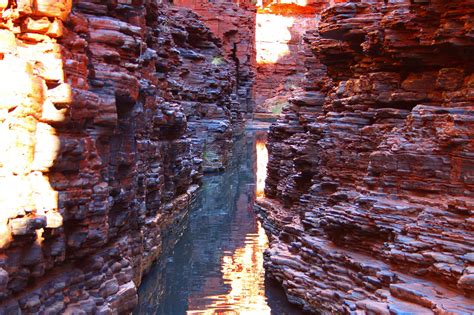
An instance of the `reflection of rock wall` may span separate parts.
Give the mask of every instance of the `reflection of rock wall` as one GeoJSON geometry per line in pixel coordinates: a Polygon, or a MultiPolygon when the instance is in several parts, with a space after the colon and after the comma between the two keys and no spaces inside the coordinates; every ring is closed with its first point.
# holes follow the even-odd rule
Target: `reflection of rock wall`
{"type": "Polygon", "coordinates": [[[451,2],[435,1],[413,4],[409,1],[385,2],[368,1],[338,5],[323,12],[318,30],[307,34],[307,41],[314,54],[308,54],[305,91],[293,99],[290,106],[272,128],[269,138],[270,157],[265,201],[259,202],[265,228],[273,235],[266,263],[267,271],[282,283],[292,301],[312,310],[339,313],[361,312],[382,314],[397,313],[423,314],[438,313],[470,314],[474,312],[473,294],[474,290],[473,230],[474,188],[472,179],[474,142],[473,109],[473,62],[474,44],[470,19],[474,13],[472,5],[466,1],[451,2]]]}
{"type": "Polygon", "coordinates": [[[228,292],[229,286],[224,284],[225,280],[220,272],[223,255],[234,251],[240,247],[244,247],[247,234],[256,232],[257,226],[251,206],[255,197],[254,186],[254,141],[252,137],[241,137],[235,143],[231,163],[225,172],[204,177],[202,186],[190,216],[189,224],[180,241],[174,251],[173,262],[168,264],[164,270],[161,266],[155,265],[144,281],[140,291],[140,303],[136,313],[180,314],[193,310],[202,309],[205,305],[208,312],[212,312],[211,306],[205,304],[213,301],[212,296],[225,296],[228,292]],[[156,287],[165,283],[167,288],[162,297],[159,293],[164,292],[156,287]],[[157,283],[157,279],[161,279],[161,283],[157,283]]]}
{"type": "Polygon", "coordinates": [[[71,8],[71,1],[0,1],[0,146],[4,153],[0,158],[0,238],[0,313],[56,313],[82,311],[89,313],[129,311],[136,302],[136,288],[143,273],[162,251],[162,240],[185,215],[204,168],[223,168],[234,128],[232,92],[235,82],[227,61],[213,63],[215,56],[221,54],[217,39],[187,10],[172,10],[157,6],[155,1],[122,1],[114,2],[80,1],[71,8]],[[204,154],[213,154],[213,159],[205,159],[204,154]]]}

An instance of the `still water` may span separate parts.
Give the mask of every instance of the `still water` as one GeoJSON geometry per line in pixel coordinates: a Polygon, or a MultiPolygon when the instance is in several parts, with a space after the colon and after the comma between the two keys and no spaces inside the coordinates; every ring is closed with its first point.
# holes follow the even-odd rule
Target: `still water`
{"type": "Polygon", "coordinates": [[[253,211],[253,202],[257,196],[263,196],[263,186],[266,169],[267,152],[264,143],[264,132],[250,132],[236,143],[230,167],[223,173],[205,176],[196,203],[190,211],[188,226],[174,250],[165,260],[158,262],[144,279],[139,291],[139,304],[134,314],[145,314],[178,315],[183,314],[283,314],[302,314],[299,310],[290,305],[281,289],[264,277],[263,253],[268,244],[268,240],[253,211]]]}

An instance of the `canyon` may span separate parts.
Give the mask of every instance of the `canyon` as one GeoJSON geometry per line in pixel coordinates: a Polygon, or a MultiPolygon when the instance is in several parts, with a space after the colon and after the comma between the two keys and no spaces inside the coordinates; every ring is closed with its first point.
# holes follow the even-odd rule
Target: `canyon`
{"type": "MultiPolygon", "coordinates": [[[[318,314],[474,314],[474,3],[469,0],[337,0],[241,1],[175,0],[170,3],[154,0],[0,0],[0,225],[0,314],[114,314],[145,313],[150,299],[157,304],[170,299],[158,274],[144,282],[152,288],[138,298],[140,284],[175,249],[185,251],[184,245],[175,246],[182,237],[203,247],[194,249],[201,271],[207,262],[218,269],[222,259],[223,278],[240,286],[249,284],[233,274],[240,267],[259,283],[248,290],[262,297],[263,273],[282,287],[288,301],[307,312],[318,314]],[[248,140],[248,126],[258,114],[277,120],[270,126],[267,141],[248,140]],[[254,179],[251,148],[263,153],[265,141],[269,154],[264,193],[261,161],[254,179]],[[216,213],[217,223],[209,221],[214,213],[225,207],[235,209],[237,215],[216,213]],[[252,247],[255,267],[238,255],[252,247]],[[230,230],[235,243],[210,238],[230,230]],[[220,258],[219,248],[228,246],[237,250],[220,258]],[[194,241],[189,232],[209,229],[194,241]],[[239,231],[224,226],[239,223],[239,231]],[[189,212],[203,206],[204,214],[189,212]],[[261,224],[248,211],[255,210],[261,224]]],[[[237,311],[245,312],[250,304],[257,303],[261,314],[272,311],[259,299],[250,298],[237,311]]],[[[189,304],[202,305],[195,291],[189,304]]],[[[219,306],[208,304],[207,313],[219,311],[219,306]]],[[[190,278],[194,271],[180,266],[190,278]]],[[[215,286],[214,277],[204,285],[215,286]]]]}

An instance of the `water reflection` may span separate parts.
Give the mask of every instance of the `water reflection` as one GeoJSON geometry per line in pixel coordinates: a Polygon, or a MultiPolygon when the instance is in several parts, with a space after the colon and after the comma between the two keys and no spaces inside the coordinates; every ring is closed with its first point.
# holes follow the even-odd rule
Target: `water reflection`
{"type": "MultiPolygon", "coordinates": [[[[259,222],[257,233],[250,233],[245,236],[245,246],[237,248],[232,255],[224,255],[222,258],[222,276],[225,284],[230,285],[231,289],[228,293],[221,295],[205,297],[204,299],[214,301],[200,310],[194,310],[195,306],[190,303],[190,309],[187,314],[270,314],[270,308],[267,303],[265,293],[264,284],[263,252],[268,246],[268,239],[264,231],[259,222]]],[[[201,308],[198,302],[197,309],[201,308]]]]}
{"type": "Polygon", "coordinates": [[[263,265],[263,252],[268,244],[268,240],[253,211],[253,202],[256,197],[255,174],[257,170],[256,151],[256,138],[254,133],[237,143],[232,164],[228,171],[222,174],[205,176],[196,207],[191,210],[188,227],[167,261],[157,264],[144,280],[139,292],[139,304],[135,314],[159,314],[168,315],[191,314],[299,314],[298,310],[289,305],[282,292],[269,285],[265,280],[263,265]]]}
{"type": "Polygon", "coordinates": [[[266,140],[264,139],[257,138],[256,143],[257,165],[256,178],[257,176],[256,185],[256,194],[258,199],[264,197],[265,180],[266,180],[267,173],[268,155],[268,151],[266,147],[266,140]]]}

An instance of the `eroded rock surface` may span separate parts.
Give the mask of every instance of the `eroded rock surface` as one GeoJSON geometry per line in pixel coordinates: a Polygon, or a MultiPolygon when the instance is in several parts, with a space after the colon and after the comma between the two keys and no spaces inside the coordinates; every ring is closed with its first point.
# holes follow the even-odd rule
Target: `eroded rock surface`
{"type": "Polygon", "coordinates": [[[230,65],[235,72],[236,83],[235,88],[235,92],[237,96],[237,106],[245,113],[252,113],[254,106],[254,96],[255,92],[254,85],[256,53],[255,43],[256,11],[255,3],[250,0],[237,1],[221,0],[214,1],[202,0],[176,0],[172,3],[177,6],[192,9],[199,17],[211,30],[221,40],[224,56],[215,56],[213,63],[218,64],[222,62],[225,55],[230,61],[230,65]]]}
{"type": "Polygon", "coordinates": [[[269,143],[270,158],[265,199],[256,206],[272,238],[266,259],[266,267],[270,275],[281,282],[290,300],[313,312],[361,314],[470,314],[474,312],[473,288],[474,208],[474,120],[473,92],[474,46],[472,23],[474,8],[470,1],[355,1],[336,5],[324,11],[318,29],[307,33],[307,70],[304,91],[294,98],[270,132],[269,143]]]}
{"type": "Polygon", "coordinates": [[[256,18],[256,49],[257,67],[255,83],[255,91],[256,112],[271,112],[279,114],[284,106],[288,105],[288,100],[301,84],[305,74],[303,35],[308,30],[314,29],[317,24],[317,14],[328,5],[329,1],[323,1],[316,3],[308,3],[300,6],[294,3],[278,4],[268,4],[258,10],[256,18]]]}
{"type": "Polygon", "coordinates": [[[220,41],[200,22],[195,14],[185,9],[172,9],[153,1],[52,1],[48,0],[22,1],[0,1],[0,147],[3,153],[0,158],[0,314],[39,313],[48,314],[71,313],[103,314],[129,312],[137,302],[136,289],[142,276],[166,246],[165,239],[172,243],[180,233],[203,171],[221,169],[226,165],[234,127],[240,124],[244,113],[238,106],[234,92],[235,72],[225,57],[218,64],[212,61],[223,54],[220,41]]]}

